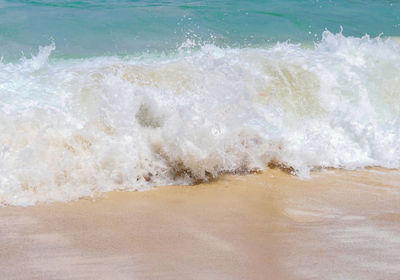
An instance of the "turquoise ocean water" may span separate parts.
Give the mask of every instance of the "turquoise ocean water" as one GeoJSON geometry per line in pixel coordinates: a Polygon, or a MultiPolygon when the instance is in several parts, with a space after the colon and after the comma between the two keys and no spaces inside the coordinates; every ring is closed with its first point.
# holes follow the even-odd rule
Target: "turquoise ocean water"
{"type": "Polygon", "coordinates": [[[365,0],[353,1],[124,1],[0,1],[0,146],[0,205],[30,205],[43,202],[70,200],[112,190],[143,190],[160,185],[177,184],[190,184],[228,172],[232,173],[263,169],[269,163],[286,167],[296,176],[308,178],[311,170],[326,168],[354,169],[375,166],[400,169],[400,1],[365,0]]]}
{"type": "Polygon", "coordinates": [[[295,0],[227,1],[110,1],[10,1],[0,0],[0,54],[6,58],[19,56],[22,51],[27,54],[34,53],[39,45],[47,45],[52,41],[56,42],[57,48],[53,55],[64,57],[81,57],[99,55],[124,55],[153,50],[161,51],[174,49],[187,39],[195,39],[201,42],[210,42],[220,46],[242,47],[249,46],[262,46],[273,42],[290,40],[294,42],[313,42],[321,39],[322,32],[326,29],[337,33],[342,25],[346,36],[361,36],[367,34],[375,37],[381,34],[385,36],[400,36],[400,1],[394,0],[387,1],[363,0],[295,0]]]}

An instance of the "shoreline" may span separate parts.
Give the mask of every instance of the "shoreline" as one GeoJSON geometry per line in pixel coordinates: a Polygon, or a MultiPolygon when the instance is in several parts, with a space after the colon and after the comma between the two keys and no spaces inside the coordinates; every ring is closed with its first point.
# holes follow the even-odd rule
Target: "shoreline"
{"type": "Polygon", "coordinates": [[[0,265],[0,279],[227,279],[322,279],[339,279],[396,279],[400,272],[398,261],[400,257],[400,172],[391,170],[379,169],[354,171],[332,170],[312,172],[312,179],[302,180],[277,169],[267,169],[259,174],[239,175],[225,175],[214,181],[193,186],[165,186],[142,192],[113,192],[104,194],[94,200],[82,199],[66,203],[55,203],[25,207],[8,206],[0,209],[0,265]]]}

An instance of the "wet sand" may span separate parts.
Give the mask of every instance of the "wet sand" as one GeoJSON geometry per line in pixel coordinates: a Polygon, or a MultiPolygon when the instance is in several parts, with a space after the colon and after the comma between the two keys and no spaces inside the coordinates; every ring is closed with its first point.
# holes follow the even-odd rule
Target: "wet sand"
{"type": "Polygon", "coordinates": [[[146,192],[117,192],[105,194],[93,200],[85,199],[68,203],[56,203],[31,207],[6,207],[0,209],[0,279],[278,279],[400,279],[400,172],[387,170],[344,171],[338,170],[313,172],[311,180],[301,180],[276,169],[268,169],[262,173],[244,176],[226,175],[210,183],[186,187],[178,186],[162,187],[146,192]]]}

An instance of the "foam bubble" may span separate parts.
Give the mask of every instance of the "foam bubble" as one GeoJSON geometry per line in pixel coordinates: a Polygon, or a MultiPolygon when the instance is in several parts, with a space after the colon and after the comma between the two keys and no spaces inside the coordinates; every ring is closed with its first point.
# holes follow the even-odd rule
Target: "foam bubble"
{"type": "Polygon", "coordinates": [[[54,44],[40,49],[37,55],[16,63],[0,63],[0,204],[29,205],[40,202],[63,201],[112,190],[142,190],[156,185],[175,184],[189,184],[212,177],[224,172],[244,172],[262,168],[269,163],[285,166],[296,175],[307,177],[311,169],[320,167],[353,168],[369,166],[400,168],[400,46],[390,39],[346,37],[325,31],[321,42],[310,48],[282,42],[268,48],[225,49],[210,45],[203,46],[198,50],[184,51],[174,58],[123,59],[114,57],[52,61],[48,59],[54,44]]]}

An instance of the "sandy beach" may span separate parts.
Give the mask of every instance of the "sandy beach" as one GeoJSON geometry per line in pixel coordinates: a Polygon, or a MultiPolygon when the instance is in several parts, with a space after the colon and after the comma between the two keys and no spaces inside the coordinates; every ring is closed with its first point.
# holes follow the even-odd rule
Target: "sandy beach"
{"type": "Polygon", "coordinates": [[[193,186],[169,186],[143,192],[116,192],[103,194],[95,199],[82,199],[68,203],[57,203],[27,207],[6,207],[0,209],[0,279],[376,279],[398,279],[400,272],[400,175],[398,171],[384,170],[345,171],[339,170],[312,172],[312,179],[302,180],[277,169],[268,169],[260,174],[241,175],[226,175],[212,182],[193,186]]]}

